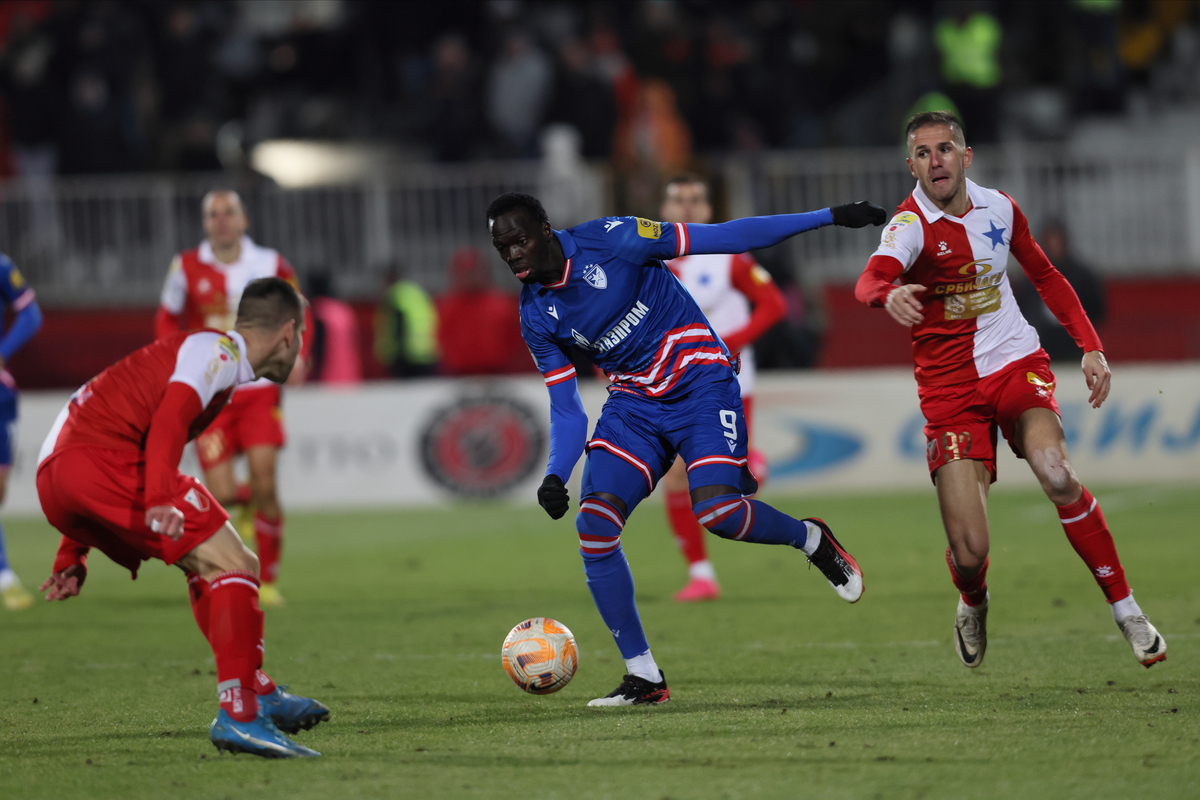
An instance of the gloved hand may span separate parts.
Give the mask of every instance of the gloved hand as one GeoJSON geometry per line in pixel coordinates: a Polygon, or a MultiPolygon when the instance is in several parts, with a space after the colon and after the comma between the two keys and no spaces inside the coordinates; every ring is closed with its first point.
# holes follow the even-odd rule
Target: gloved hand
{"type": "Polygon", "coordinates": [[[881,225],[886,221],[887,215],[884,209],[867,201],[861,201],[830,208],[834,225],[852,228],[860,228],[869,225],[881,225]]]}
{"type": "Polygon", "coordinates": [[[547,474],[537,492],[538,503],[544,508],[551,518],[556,520],[562,518],[569,508],[569,498],[567,490],[561,478],[554,474],[547,474]]]}

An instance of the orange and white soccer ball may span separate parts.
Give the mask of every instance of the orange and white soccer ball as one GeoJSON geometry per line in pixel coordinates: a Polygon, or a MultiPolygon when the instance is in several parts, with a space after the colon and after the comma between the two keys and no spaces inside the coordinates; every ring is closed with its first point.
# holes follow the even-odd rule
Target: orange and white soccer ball
{"type": "Polygon", "coordinates": [[[554,619],[538,617],[521,622],[509,632],[502,645],[502,662],[507,675],[524,691],[535,694],[548,694],[560,690],[573,678],[578,664],[578,652],[574,636],[566,626],[554,619]]]}

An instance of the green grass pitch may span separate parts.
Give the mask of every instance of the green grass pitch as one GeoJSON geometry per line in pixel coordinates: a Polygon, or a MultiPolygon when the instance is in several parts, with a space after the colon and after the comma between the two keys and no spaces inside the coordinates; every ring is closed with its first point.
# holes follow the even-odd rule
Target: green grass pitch
{"type": "MultiPolygon", "coordinates": [[[[670,602],[685,573],[658,505],[634,515],[623,538],[637,580],[639,604],[655,655],[669,678],[674,699],[662,708],[586,709],[586,701],[615,687],[624,666],[587,593],[570,517],[553,523],[539,509],[469,504],[452,510],[291,515],[281,585],[290,605],[267,613],[267,670],[278,681],[327,702],[334,718],[296,739],[325,753],[322,759],[287,763],[218,754],[207,739],[216,704],[212,656],[191,619],[181,572],[149,563],[137,581],[97,555],[82,598],[18,613],[0,612],[0,798],[381,798],[408,797],[617,798],[1200,798],[1200,550],[1196,537],[1200,491],[1181,487],[1097,490],[1139,601],[1169,641],[1169,659],[1147,671],[1135,662],[1097,588],[1065,540],[1051,506],[1037,493],[993,494],[990,643],[984,666],[974,672],[961,667],[949,642],[956,599],[943,561],[944,543],[932,490],[912,494],[768,498],[794,516],[823,515],[865,568],[866,592],[860,604],[849,606],[791,549],[709,541],[725,594],[719,602],[685,607],[670,602]],[[554,616],[573,628],[582,660],[574,681],[558,694],[538,698],[518,691],[501,670],[499,646],[512,624],[534,615],[554,616]]],[[[11,559],[28,586],[48,572],[57,539],[44,522],[7,522],[11,559]]]]}

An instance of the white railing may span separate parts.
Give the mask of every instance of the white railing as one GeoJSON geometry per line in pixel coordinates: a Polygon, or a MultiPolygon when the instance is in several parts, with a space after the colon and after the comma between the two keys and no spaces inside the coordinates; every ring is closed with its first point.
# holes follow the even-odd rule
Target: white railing
{"type": "MultiPolygon", "coordinates": [[[[524,190],[541,196],[555,225],[566,225],[616,211],[608,170],[594,167],[570,178],[544,176],[539,162],[499,162],[458,165],[422,165],[367,183],[286,190],[270,184],[242,190],[255,239],[280,250],[304,273],[324,269],[334,274],[336,288],[347,297],[373,297],[393,262],[436,292],[446,285],[446,267],[451,253],[464,243],[480,247],[500,277],[502,266],[489,255],[483,210],[502,191],[524,190]]],[[[208,189],[230,186],[227,175],[166,177],[140,175],[10,182],[0,186],[0,250],[12,256],[47,303],[152,305],[172,255],[200,242],[199,200],[208,189]]],[[[1156,151],[1087,155],[1050,147],[1011,146],[977,150],[971,174],[977,182],[1005,190],[1021,204],[1035,233],[1051,216],[1065,221],[1078,256],[1108,275],[1200,272],[1200,148],[1185,154],[1156,151]]],[[[719,166],[731,216],[810,210],[866,197],[891,209],[909,193],[914,183],[897,148],[844,151],[793,151],[729,158],[719,166]]],[[[805,283],[853,280],[878,242],[878,230],[833,229],[794,238],[786,247],[793,268],[805,283]]]]}
{"type": "MultiPolygon", "coordinates": [[[[1014,145],[977,149],[969,176],[979,184],[1003,190],[1018,202],[1036,236],[1042,225],[1054,217],[1064,223],[1071,237],[1072,248],[1081,259],[1107,275],[1200,272],[1200,148],[1184,154],[1146,149],[1135,153],[1083,154],[1048,146],[1014,145]]],[[[725,171],[732,215],[784,213],[867,199],[883,205],[890,211],[910,193],[915,183],[898,148],[845,151],[779,152],[727,161],[725,171]]],[[[795,238],[787,245],[793,265],[808,283],[854,280],[878,241],[878,230],[854,231],[838,229],[795,238]]]]}
{"type": "MultiPolygon", "coordinates": [[[[397,176],[362,184],[286,190],[273,185],[239,188],[251,223],[250,235],[262,244],[279,249],[302,274],[323,269],[334,276],[337,289],[346,296],[375,296],[391,264],[401,264],[410,276],[436,291],[445,286],[448,260],[455,249],[466,244],[479,246],[497,271],[503,267],[491,254],[484,216],[489,201],[505,191],[527,191],[546,199],[559,198],[558,224],[574,224],[602,214],[611,204],[605,171],[589,169],[576,179],[543,176],[538,162],[496,162],[457,166],[419,165],[397,176]]],[[[0,186],[0,250],[10,255],[46,302],[143,305],[155,303],[172,256],[201,242],[200,199],[210,189],[236,187],[226,175],[181,176],[122,176],[10,182],[0,186]]]]}

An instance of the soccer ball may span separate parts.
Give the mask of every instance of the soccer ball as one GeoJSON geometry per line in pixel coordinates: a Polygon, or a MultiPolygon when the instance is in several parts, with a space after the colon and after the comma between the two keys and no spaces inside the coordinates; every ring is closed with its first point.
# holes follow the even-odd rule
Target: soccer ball
{"type": "Polygon", "coordinates": [[[521,622],[509,632],[502,645],[502,661],[505,671],[519,688],[533,694],[548,694],[560,690],[571,680],[577,669],[578,653],[574,636],[566,626],[554,619],[538,617],[521,622]]]}

